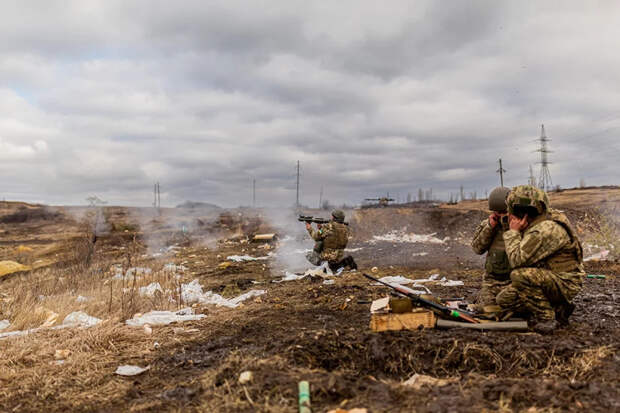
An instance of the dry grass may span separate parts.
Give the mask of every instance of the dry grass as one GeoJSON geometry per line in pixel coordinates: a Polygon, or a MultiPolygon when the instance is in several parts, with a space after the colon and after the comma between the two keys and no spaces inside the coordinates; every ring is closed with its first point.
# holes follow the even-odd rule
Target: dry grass
{"type": "Polygon", "coordinates": [[[90,315],[103,319],[125,320],[132,317],[135,313],[153,310],[177,309],[183,306],[179,293],[181,282],[186,282],[177,274],[163,269],[165,262],[141,257],[132,254],[130,259],[97,261],[88,268],[81,260],[68,268],[53,268],[43,269],[18,276],[4,282],[1,287],[4,297],[4,304],[0,309],[0,319],[9,319],[11,323],[10,330],[19,330],[38,327],[48,318],[50,312],[58,314],[56,324],[60,323],[69,313],[80,310],[90,315]],[[113,278],[118,268],[126,275],[130,263],[137,267],[147,268],[152,271],[147,274],[136,274],[118,279],[113,278]],[[158,293],[151,297],[140,295],[139,289],[154,282],[158,282],[165,293],[158,293]],[[80,296],[85,297],[87,301],[77,302],[80,296]]]}

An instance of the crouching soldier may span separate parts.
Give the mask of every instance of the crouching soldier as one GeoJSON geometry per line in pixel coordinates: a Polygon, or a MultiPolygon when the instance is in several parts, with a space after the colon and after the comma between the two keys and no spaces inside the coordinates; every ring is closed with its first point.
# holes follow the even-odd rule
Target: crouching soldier
{"type": "Polygon", "coordinates": [[[334,210],[332,213],[332,220],[328,223],[323,225],[319,224],[315,230],[309,222],[306,223],[306,229],[315,242],[314,249],[305,257],[314,265],[320,265],[322,262],[327,261],[332,272],[342,267],[348,267],[352,269],[357,269],[357,265],[351,256],[344,257],[344,251],[348,243],[350,231],[348,227],[344,222],[345,218],[345,213],[341,210],[334,210]]]}
{"type": "Polygon", "coordinates": [[[496,297],[502,289],[510,284],[510,266],[505,248],[503,236],[508,227],[508,219],[506,198],[511,189],[504,187],[496,187],[489,195],[489,208],[492,213],[488,218],[481,222],[476,231],[471,244],[475,253],[480,255],[487,253],[485,264],[485,275],[482,282],[482,287],[475,305],[475,309],[480,312],[496,312],[500,310],[497,305],[496,297]]]}
{"type": "Polygon", "coordinates": [[[561,212],[551,209],[547,194],[540,189],[529,185],[515,187],[507,197],[509,217],[509,230],[504,233],[505,248],[512,270],[510,274],[511,284],[502,290],[496,298],[498,304],[505,310],[514,311],[525,314],[531,320],[534,330],[544,334],[551,332],[561,325],[566,324],[575,307],[572,301],[581,290],[584,275],[582,247],[567,217],[561,212]]]}

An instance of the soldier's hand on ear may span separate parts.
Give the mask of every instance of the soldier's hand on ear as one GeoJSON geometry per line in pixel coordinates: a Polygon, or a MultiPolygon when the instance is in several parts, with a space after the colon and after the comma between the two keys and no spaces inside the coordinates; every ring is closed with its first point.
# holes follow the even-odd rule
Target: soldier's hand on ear
{"type": "Polygon", "coordinates": [[[520,232],[524,230],[528,225],[528,221],[527,220],[528,216],[526,215],[525,214],[523,218],[518,218],[517,216],[510,214],[509,217],[509,228],[516,231],[520,232]]]}
{"type": "Polygon", "coordinates": [[[493,228],[498,224],[500,217],[500,216],[497,212],[493,212],[489,217],[489,223],[491,227],[492,228],[493,228]]]}

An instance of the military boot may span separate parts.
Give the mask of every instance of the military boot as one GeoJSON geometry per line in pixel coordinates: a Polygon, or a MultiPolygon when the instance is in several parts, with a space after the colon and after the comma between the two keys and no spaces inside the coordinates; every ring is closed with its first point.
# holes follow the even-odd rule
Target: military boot
{"type": "Polygon", "coordinates": [[[561,324],[559,325],[568,325],[568,319],[573,312],[575,308],[575,305],[571,303],[567,302],[565,303],[555,310],[555,316],[556,320],[561,324]]]}
{"type": "Polygon", "coordinates": [[[546,321],[540,321],[533,325],[532,329],[536,332],[544,335],[551,334],[561,325],[555,320],[548,320],[546,321]]]}

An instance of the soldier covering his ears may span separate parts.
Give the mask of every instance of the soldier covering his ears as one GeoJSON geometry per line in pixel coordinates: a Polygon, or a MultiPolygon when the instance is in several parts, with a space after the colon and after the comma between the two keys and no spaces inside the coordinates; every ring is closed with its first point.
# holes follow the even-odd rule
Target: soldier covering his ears
{"type": "Polygon", "coordinates": [[[549,333],[562,324],[566,324],[575,307],[572,301],[581,290],[584,275],[582,247],[566,215],[550,208],[550,203],[546,193],[541,189],[528,185],[514,187],[506,199],[509,215],[509,229],[503,236],[507,256],[511,267],[510,278],[511,283],[500,292],[496,298],[497,303],[505,310],[520,312],[529,317],[534,324],[534,330],[543,333],[549,333]]]}

